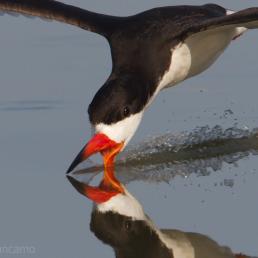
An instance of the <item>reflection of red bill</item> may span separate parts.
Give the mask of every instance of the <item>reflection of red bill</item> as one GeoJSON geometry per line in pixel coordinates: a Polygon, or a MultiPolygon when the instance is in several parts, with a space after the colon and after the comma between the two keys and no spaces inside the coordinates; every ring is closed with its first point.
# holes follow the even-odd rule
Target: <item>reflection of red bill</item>
{"type": "MultiPolygon", "coordinates": [[[[120,193],[121,193],[121,190],[120,192],[116,186],[113,190],[110,186],[111,185],[106,186],[103,180],[99,187],[94,187],[78,181],[74,178],[68,175],[67,176],[68,180],[70,181],[73,186],[77,189],[77,191],[91,200],[98,204],[103,203],[107,201],[114,196],[120,193]]],[[[124,191],[120,183],[118,182],[120,186],[120,189],[122,189],[122,194],[124,191]]]]}

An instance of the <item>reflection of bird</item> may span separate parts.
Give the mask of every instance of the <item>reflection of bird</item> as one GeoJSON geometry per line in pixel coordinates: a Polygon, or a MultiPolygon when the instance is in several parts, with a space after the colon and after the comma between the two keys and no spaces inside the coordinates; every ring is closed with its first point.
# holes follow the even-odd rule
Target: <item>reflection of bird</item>
{"type": "Polygon", "coordinates": [[[75,188],[84,195],[98,202],[94,207],[91,218],[90,228],[99,239],[105,243],[112,246],[115,252],[116,258],[207,258],[247,258],[246,256],[236,255],[228,248],[220,245],[207,236],[197,233],[182,232],[178,230],[158,229],[151,220],[145,213],[140,203],[122,186],[124,193],[122,194],[114,189],[105,190],[103,187],[99,190],[97,199],[94,195],[89,196],[88,188],[89,186],[76,180],[68,175],[68,178],[75,188]]]}
{"type": "Polygon", "coordinates": [[[216,60],[231,41],[239,36],[249,28],[258,28],[258,8],[252,8],[235,13],[213,4],[201,6],[183,6],[155,8],[130,17],[117,17],[98,14],[51,0],[0,0],[0,10],[8,12],[16,12],[55,20],[78,26],[104,36],[110,44],[113,64],[112,72],[105,84],[99,90],[93,99],[88,109],[90,121],[95,129],[96,134],[83,149],[72,164],[68,171],[72,170],[80,162],[96,152],[101,152],[104,156],[104,166],[112,165],[114,156],[124,148],[134,134],[141,120],[145,110],[159,92],[163,89],[174,85],[205,70],[216,60]]]}

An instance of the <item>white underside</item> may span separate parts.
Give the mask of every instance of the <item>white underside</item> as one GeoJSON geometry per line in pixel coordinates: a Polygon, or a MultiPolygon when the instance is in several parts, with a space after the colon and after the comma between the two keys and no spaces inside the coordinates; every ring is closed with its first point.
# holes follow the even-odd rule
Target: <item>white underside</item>
{"type": "Polygon", "coordinates": [[[159,84],[155,93],[150,102],[152,102],[155,97],[159,92],[161,90],[175,85],[183,81],[204,71],[210,67],[218,58],[224,51],[228,46],[234,38],[244,33],[247,29],[243,27],[238,27],[236,28],[223,28],[215,29],[198,33],[191,36],[185,40],[185,42],[178,44],[175,48],[171,49],[171,62],[169,68],[160,80],[159,84]]]}

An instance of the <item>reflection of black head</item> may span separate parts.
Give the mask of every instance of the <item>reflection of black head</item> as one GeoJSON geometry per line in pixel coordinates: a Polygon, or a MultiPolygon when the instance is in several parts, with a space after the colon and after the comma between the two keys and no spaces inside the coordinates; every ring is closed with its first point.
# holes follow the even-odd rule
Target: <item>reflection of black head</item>
{"type": "Polygon", "coordinates": [[[163,244],[158,235],[157,232],[148,225],[146,221],[142,220],[133,220],[132,218],[118,214],[119,213],[110,212],[102,213],[96,210],[95,209],[92,213],[90,226],[91,230],[100,240],[109,245],[113,246],[117,258],[173,258],[172,250],[169,249],[163,244]]]}

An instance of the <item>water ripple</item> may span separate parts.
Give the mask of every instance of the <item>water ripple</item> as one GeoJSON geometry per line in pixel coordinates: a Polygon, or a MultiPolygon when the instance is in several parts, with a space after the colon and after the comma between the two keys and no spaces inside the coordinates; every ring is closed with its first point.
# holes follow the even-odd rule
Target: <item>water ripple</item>
{"type": "Polygon", "coordinates": [[[9,111],[36,111],[47,110],[51,110],[55,109],[60,108],[62,103],[60,101],[56,101],[38,100],[28,100],[23,101],[14,101],[0,102],[0,111],[4,111],[2,112],[9,111]]]}

